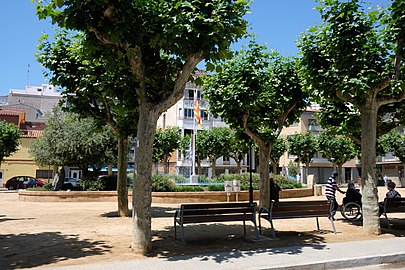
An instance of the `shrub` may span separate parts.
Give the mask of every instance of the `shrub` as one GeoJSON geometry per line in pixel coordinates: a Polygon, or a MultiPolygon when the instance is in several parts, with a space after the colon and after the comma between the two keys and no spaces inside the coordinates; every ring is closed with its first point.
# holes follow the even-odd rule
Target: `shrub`
{"type": "Polygon", "coordinates": [[[154,174],[152,177],[152,192],[167,192],[174,191],[175,187],[175,183],[173,179],[168,175],[164,175],[154,174]]]}
{"type": "MultiPolygon", "coordinates": [[[[240,182],[241,190],[249,190],[250,184],[250,173],[245,173],[241,174],[222,174],[216,178],[216,182],[222,182],[226,181],[239,180],[240,182]]],[[[259,188],[259,182],[260,178],[259,174],[255,173],[252,173],[252,185],[254,190],[258,190],[259,188]]]]}
{"type": "Polygon", "coordinates": [[[105,186],[105,182],[100,179],[99,179],[92,177],[87,177],[89,178],[85,178],[81,179],[80,184],[80,185],[83,189],[84,190],[91,191],[95,191],[104,190],[105,186]]]}
{"type": "Polygon", "coordinates": [[[207,187],[208,191],[224,191],[224,185],[222,184],[209,184],[207,187]]]}
{"type": "Polygon", "coordinates": [[[289,179],[286,177],[282,175],[274,175],[273,178],[274,178],[276,183],[283,189],[289,189],[298,188],[302,188],[302,184],[301,183],[294,180],[289,179]]]}
{"type": "Polygon", "coordinates": [[[200,186],[175,186],[174,189],[174,191],[179,192],[191,192],[204,191],[204,188],[200,186]]]}

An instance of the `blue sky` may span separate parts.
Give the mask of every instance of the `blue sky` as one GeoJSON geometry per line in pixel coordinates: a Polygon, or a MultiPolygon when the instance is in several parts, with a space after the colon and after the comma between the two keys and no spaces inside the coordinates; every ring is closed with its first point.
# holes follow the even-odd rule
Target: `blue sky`
{"type": "MultiPolygon", "coordinates": [[[[25,85],[40,85],[47,82],[42,73],[42,69],[36,60],[35,55],[39,38],[43,32],[50,34],[54,33],[50,22],[37,20],[34,4],[29,0],[8,0],[3,3],[0,12],[0,21],[2,36],[0,43],[0,95],[6,95],[10,89],[25,89],[25,85]]],[[[276,49],[285,55],[296,55],[297,53],[295,42],[299,37],[300,33],[312,26],[320,23],[320,17],[318,12],[314,8],[316,2],[312,0],[254,0],[251,9],[251,14],[246,16],[252,30],[257,35],[259,44],[266,44],[270,48],[276,49]]],[[[386,2],[386,0],[373,0],[369,2],[375,3],[386,2]]],[[[239,50],[241,43],[239,43],[233,47],[239,50]]]]}

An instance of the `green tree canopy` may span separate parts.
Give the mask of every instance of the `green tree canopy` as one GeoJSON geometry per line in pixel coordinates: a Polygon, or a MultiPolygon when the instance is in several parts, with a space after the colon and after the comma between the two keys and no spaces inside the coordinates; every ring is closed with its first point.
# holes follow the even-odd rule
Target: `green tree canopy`
{"type": "Polygon", "coordinates": [[[308,175],[309,162],[310,164],[313,158],[317,152],[318,146],[317,141],[315,137],[312,133],[308,132],[304,134],[298,133],[287,136],[288,148],[289,154],[296,155],[297,157],[296,161],[305,164],[306,173],[303,177],[303,181],[308,175]]]}
{"type": "Polygon", "coordinates": [[[342,183],[342,165],[346,162],[356,157],[359,153],[359,148],[350,138],[343,136],[338,136],[331,134],[327,132],[322,132],[317,138],[318,146],[319,150],[322,154],[322,156],[326,158],[334,164],[337,164],[339,173],[338,178],[340,183],[342,183]]]}
{"type": "Polygon", "coordinates": [[[404,77],[403,72],[405,67],[403,63],[405,34],[405,2],[401,0],[393,0],[390,7],[386,10],[376,9],[365,9],[361,1],[353,0],[342,2],[335,0],[324,1],[317,7],[321,14],[323,22],[320,26],[311,28],[308,33],[302,35],[299,45],[302,56],[300,73],[304,81],[305,87],[312,90],[317,94],[319,102],[331,124],[339,126],[353,134],[353,138],[361,139],[361,151],[363,202],[363,229],[368,233],[377,234],[381,232],[380,228],[376,171],[376,142],[377,130],[382,128],[380,119],[387,112],[391,112],[391,120],[385,123],[392,128],[392,124],[404,121],[403,112],[405,96],[404,77]]]}
{"type": "Polygon", "coordinates": [[[283,128],[293,123],[299,116],[307,103],[307,94],[302,91],[295,68],[295,60],[280,56],[277,52],[267,53],[266,48],[252,41],[247,49],[243,49],[231,59],[217,64],[222,71],[206,78],[204,86],[204,94],[210,105],[210,111],[216,116],[222,117],[233,129],[242,131],[256,141],[259,147],[260,195],[260,205],[267,205],[269,201],[269,162],[271,147],[283,128]]]}
{"type": "Polygon", "coordinates": [[[105,164],[111,163],[116,160],[117,151],[116,146],[116,140],[111,130],[105,126],[101,127],[97,126],[94,120],[90,119],[80,119],[76,116],[62,111],[57,107],[48,117],[46,123],[47,126],[41,137],[34,141],[30,149],[30,153],[38,163],[44,165],[73,166],[77,166],[81,168],[85,175],[89,165],[100,168],[105,164]]]}
{"type": "Polygon", "coordinates": [[[18,128],[18,127],[13,124],[5,122],[6,121],[0,121],[0,165],[4,158],[9,156],[16,152],[17,151],[20,144],[20,138],[21,140],[23,134],[22,133],[18,128]]]}
{"type": "Polygon", "coordinates": [[[379,138],[378,139],[378,145],[382,148],[380,152],[382,156],[386,153],[390,152],[402,162],[405,162],[405,134],[401,134],[398,130],[393,130],[389,133],[384,135],[379,138]]]}
{"type": "Polygon", "coordinates": [[[165,173],[168,173],[169,168],[169,164],[168,164],[173,152],[180,147],[181,139],[182,139],[178,128],[176,127],[168,127],[165,129],[160,128],[156,130],[154,143],[153,148],[154,146],[153,153],[153,158],[154,162],[164,161],[165,165],[165,173]]]}

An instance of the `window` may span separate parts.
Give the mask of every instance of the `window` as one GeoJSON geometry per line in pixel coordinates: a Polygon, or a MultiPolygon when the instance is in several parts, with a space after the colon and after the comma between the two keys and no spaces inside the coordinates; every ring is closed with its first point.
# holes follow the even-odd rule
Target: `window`
{"type": "Polygon", "coordinates": [[[195,90],[187,89],[185,92],[185,99],[194,99],[194,94],[195,90]]]}
{"type": "Polygon", "coordinates": [[[208,114],[205,110],[201,110],[201,118],[204,120],[208,120],[208,114]]]}
{"type": "Polygon", "coordinates": [[[317,120],[315,119],[308,119],[308,126],[317,126],[318,124],[317,125],[317,120]]]}
{"type": "Polygon", "coordinates": [[[230,162],[230,158],[229,157],[225,157],[224,155],[223,160],[223,162],[230,162]]]}
{"type": "Polygon", "coordinates": [[[194,114],[193,109],[184,109],[184,118],[188,119],[192,119],[194,118],[194,114]]]}
{"type": "Polygon", "coordinates": [[[42,179],[50,178],[48,179],[52,178],[53,171],[51,170],[36,170],[36,178],[44,178],[42,179]]]}

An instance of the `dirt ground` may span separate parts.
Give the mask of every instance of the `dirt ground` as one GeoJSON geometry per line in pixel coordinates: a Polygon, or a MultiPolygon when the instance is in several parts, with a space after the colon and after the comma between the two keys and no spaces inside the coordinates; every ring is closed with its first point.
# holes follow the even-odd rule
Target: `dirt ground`
{"type": "MultiPolygon", "coordinates": [[[[241,250],[258,250],[266,248],[274,248],[290,246],[297,246],[361,240],[405,236],[405,214],[391,214],[391,229],[387,228],[385,219],[381,219],[382,232],[380,236],[365,235],[362,230],[361,222],[353,223],[345,221],[338,212],[335,223],[337,234],[333,234],[329,220],[325,218],[319,218],[321,231],[316,231],[316,218],[281,220],[277,220],[273,223],[278,231],[277,239],[271,239],[271,232],[266,221],[262,222],[265,228],[261,240],[256,241],[254,237],[253,225],[247,223],[249,230],[246,238],[243,234],[243,223],[194,224],[186,226],[185,233],[187,244],[182,246],[180,239],[174,240],[173,214],[179,204],[152,204],[152,233],[153,253],[146,257],[132,253],[130,247],[132,218],[117,218],[117,202],[25,202],[19,201],[17,192],[0,191],[0,269],[18,269],[39,267],[43,268],[101,262],[121,261],[128,259],[147,259],[153,257],[168,257],[180,255],[202,256],[207,253],[230,252],[241,250]]],[[[321,197],[300,198],[293,200],[325,199],[321,197]]],[[[381,199],[386,192],[385,188],[380,188],[379,193],[381,199]]],[[[405,197],[405,187],[397,189],[405,197]]],[[[341,202],[340,196],[337,202],[341,202]]]]}

